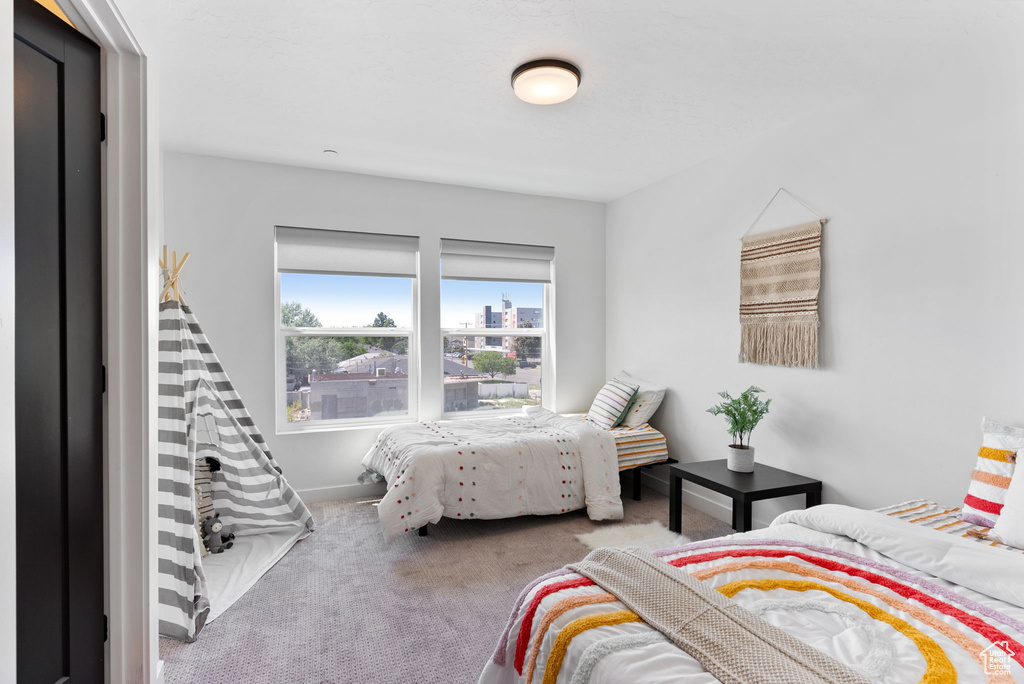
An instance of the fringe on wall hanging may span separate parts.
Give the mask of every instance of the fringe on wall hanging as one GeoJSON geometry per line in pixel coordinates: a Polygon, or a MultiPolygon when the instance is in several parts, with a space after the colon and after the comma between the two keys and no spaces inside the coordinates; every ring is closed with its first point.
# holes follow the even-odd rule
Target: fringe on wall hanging
{"type": "Polygon", "coordinates": [[[742,238],[740,315],[741,335],[740,362],[813,368],[818,367],[818,302],[821,268],[821,237],[824,218],[808,223],[742,238]]]}

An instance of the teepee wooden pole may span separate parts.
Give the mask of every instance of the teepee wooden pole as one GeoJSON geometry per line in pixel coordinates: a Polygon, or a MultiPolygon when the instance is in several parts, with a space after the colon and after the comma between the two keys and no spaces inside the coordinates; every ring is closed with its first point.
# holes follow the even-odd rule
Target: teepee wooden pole
{"type": "Polygon", "coordinates": [[[177,266],[174,273],[174,287],[175,297],[183,306],[185,303],[184,299],[181,294],[179,286],[180,282],[179,276],[191,253],[186,252],[177,266]]]}
{"type": "Polygon", "coordinates": [[[160,297],[161,303],[174,299],[184,305],[184,300],[181,294],[179,278],[182,270],[190,255],[189,251],[185,253],[179,262],[176,250],[171,252],[171,259],[169,263],[166,244],[163,248],[163,253],[159,263],[164,281],[160,297]]]}

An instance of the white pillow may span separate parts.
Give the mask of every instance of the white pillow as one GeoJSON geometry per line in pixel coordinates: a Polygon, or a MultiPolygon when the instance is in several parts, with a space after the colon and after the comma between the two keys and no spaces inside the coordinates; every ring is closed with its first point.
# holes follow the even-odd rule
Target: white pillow
{"type": "MultiPolygon", "coordinates": [[[[993,531],[1002,543],[1024,550],[1024,470],[1017,468],[1014,473],[1006,493],[1005,503],[993,531]]],[[[1021,457],[1020,451],[1017,458],[1021,457]]]]}
{"type": "Polygon", "coordinates": [[[630,384],[635,384],[639,386],[635,401],[620,424],[628,427],[637,427],[647,423],[662,403],[667,388],[635,377],[622,370],[614,378],[630,384]]]}

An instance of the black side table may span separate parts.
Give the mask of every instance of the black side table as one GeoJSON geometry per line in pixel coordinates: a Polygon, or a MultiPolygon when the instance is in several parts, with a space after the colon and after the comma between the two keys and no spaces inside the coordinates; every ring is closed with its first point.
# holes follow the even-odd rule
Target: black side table
{"type": "Polygon", "coordinates": [[[730,497],[733,501],[732,526],[738,532],[750,531],[752,524],[752,503],[755,501],[806,493],[806,508],[821,504],[822,482],[755,462],[754,471],[750,473],[740,473],[728,470],[725,459],[670,465],[670,516],[669,529],[677,533],[681,531],[681,508],[682,483],[684,479],[730,497]]]}

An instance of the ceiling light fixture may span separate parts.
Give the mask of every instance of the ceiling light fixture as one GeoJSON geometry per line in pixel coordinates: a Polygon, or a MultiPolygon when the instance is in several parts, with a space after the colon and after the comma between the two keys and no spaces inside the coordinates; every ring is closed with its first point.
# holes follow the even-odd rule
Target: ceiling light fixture
{"type": "Polygon", "coordinates": [[[576,66],[566,61],[551,59],[544,59],[525,63],[514,70],[511,77],[512,88],[519,99],[532,104],[547,105],[563,102],[571,98],[576,92],[581,82],[581,72],[576,66]]]}

